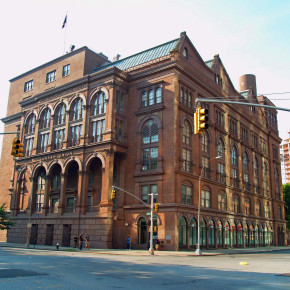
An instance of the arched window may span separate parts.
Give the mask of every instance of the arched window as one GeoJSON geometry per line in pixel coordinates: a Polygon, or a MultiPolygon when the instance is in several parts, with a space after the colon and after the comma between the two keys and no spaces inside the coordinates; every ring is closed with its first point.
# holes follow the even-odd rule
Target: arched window
{"type": "Polygon", "coordinates": [[[70,125],[70,145],[72,146],[79,145],[80,143],[80,139],[82,135],[82,130],[83,106],[83,102],[81,98],[77,98],[72,102],[70,125]]]}
{"type": "Polygon", "coordinates": [[[238,163],[237,150],[235,146],[233,146],[232,149],[232,156],[231,160],[232,166],[232,183],[234,187],[238,187],[239,186],[238,177],[238,163]]]}
{"type": "Polygon", "coordinates": [[[239,213],[240,211],[240,201],[239,196],[235,194],[233,197],[233,210],[235,213],[239,213]]]}
{"type": "Polygon", "coordinates": [[[195,246],[197,243],[197,222],[195,218],[192,218],[190,226],[190,235],[189,240],[190,238],[190,246],[195,246]]]}
{"type": "Polygon", "coordinates": [[[73,102],[71,112],[71,120],[73,121],[78,120],[83,118],[83,102],[81,98],[76,98],[73,102]]]}
{"type": "Polygon", "coordinates": [[[202,163],[203,173],[203,177],[208,178],[210,178],[210,166],[209,161],[210,157],[209,142],[209,136],[207,131],[204,131],[201,136],[201,140],[202,156],[202,163]]]}
{"type": "Polygon", "coordinates": [[[257,217],[261,216],[261,204],[259,200],[256,202],[255,208],[255,212],[256,216],[259,216],[257,217]]]}
{"type": "Polygon", "coordinates": [[[41,212],[44,200],[45,184],[45,180],[46,176],[44,168],[40,169],[37,175],[36,180],[35,194],[34,203],[34,207],[33,207],[35,212],[41,212]]]}
{"type": "Polygon", "coordinates": [[[222,210],[226,211],[227,209],[227,197],[225,193],[221,193],[219,194],[218,195],[218,209],[221,210],[222,210]]]}
{"type": "Polygon", "coordinates": [[[187,232],[186,227],[187,229],[187,223],[185,218],[183,217],[181,217],[179,221],[179,247],[186,247],[187,243],[187,232]]]}
{"type": "Polygon", "coordinates": [[[192,204],[192,186],[186,185],[182,185],[181,188],[181,202],[185,204],[192,204]]]}
{"type": "Polygon", "coordinates": [[[138,225],[138,244],[146,244],[147,242],[147,224],[145,218],[141,217],[143,218],[140,218],[138,225]]]}
{"type": "Polygon", "coordinates": [[[205,207],[210,208],[211,206],[211,195],[209,190],[207,189],[202,189],[201,192],[201,207],[205,207]]]}
{"type": "Polygon", "coordinates": [[[30,114],[30,115],[27,120],[25,126],[24,152],[24,156],[30,156],[32,153],[33,145],[34,141],[35,123],[36,119],[35,114],[30,114]]]}
{"type": "Polygon", "coordinates": [[[259,194],[259,166],[257,157],[254,157],[253,165],[254,173],[254,183],[255,193],[259,194]]]}
{"type": "Polygon", "coordinates": [[[183,126],[183,134],[182,138],[183,142],[182,157],[183,163],[182,167],[184,171],[190,172],[191,170],[191,129],[189,122],[186,120],[185,119],[183,126]]]}
{"type": "Polygon", "coordinates": [[[45,108],[47,109],[44,109],[40,117],[40,124],[39,128],[40,130],[42,129],[46,129],[50,127],[51,112],[49,108],[45,108]]]}
{"type": "Polygon", "coordinates": [[[250,215],[251,213],[251,202],[249,198],[246,198],[245,201],[245,213],[246,215],[250,215]]]}
{"type": "Polygon", "coordinates": [[[269,196],[269,190],[268,175],[268,167],[266,162],[264,162],[263,169],[263,176],[264,190],[264,194],[265,196],[269,196]]]}
{"type": "Polygon", "coordinates": [[[280,184],[279,171],[277,167],[276,167],[274,172],[275,176],[275,185],[276,183],[275,189],[276,193],[276,197],[279,199],[281,198],[280,189],[280,184]]]}
{"type": "Polygon", "coordinates": [[[47,152],[49,142],[50,134],[50,125],[51,113],[49,108],[46,108],[42,113],[40,117],[39,136],[38,152],[47,152]]]}
{"type": "Polygon", "coordinates": [[[158,126],[156,122],[156,121],[152,120],[147,121],[143,127],[142,132],[142,170],[154,170],[157,168],[158,148],[158,126]]]}
{"type": "Polygon", "coordinates": [[[244,152],[243,155],[243,180],[245,187],[245,189],[249,191],[250,190],[249,175],[249,160],[248,156],[246,152],[244,152]]]}
{"type": "Polygon", "coordinates": [[[95,95],[93,103],[93,108],[92,115],[94,116],[107,113],[106,112],[106,96],[104,92],[99,92],[95,95]]]}
{"type": "Polygon", "coordinates": [[[66,110],[66,106],[64,103],[60,103],[56,109],[54,125],[53,136],[53,148],[56,149],[61,149],[62,147],[63,142],[65,138],[66,110]]]}
{"type": "Polygon", "coordinates": [[[218,160],[218,173],[217,171],[218,177],[218,181],[222,183],[224,183],[226,182],[225,167],[225,161],[224,146],[223,142],[220,138],[218,141],[218,155],[220,158],[218,160]]]}
{"type": "Polygon", "coordinates": [[[269,202],[266,201],[265,203],[264,210],[265,214],[265,218],[270,218],[270,215],[269,202]]]}
{"type": "Polygon", "coordinates": [[[57,108],[56,107],[55,120],[54,125],[60,125],[65,124],[66,120],[66,105],[64,103],[60,103],[62,104],[59,104],[57,108]]]}

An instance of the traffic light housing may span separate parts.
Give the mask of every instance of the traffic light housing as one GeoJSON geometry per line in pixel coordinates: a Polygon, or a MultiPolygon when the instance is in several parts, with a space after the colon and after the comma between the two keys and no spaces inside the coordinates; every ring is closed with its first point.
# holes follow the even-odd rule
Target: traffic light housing
{"type": "Polygon", "coordinates": [[[155,203],[154,206],[154,212],[158,212],[159,210],[159,204],[155,203]]]}
{"type": "Polygon", "coordinates": [[[15,156],[16,157],[23,157],[24,146],[18,138],[14,138],[13,141],[11,155],[15,156]]]}
{"type": "Polygon", "coordinates": [[[112,189],[111,198],[112,200],[116,198],[116,190],[114,189],[112,189]]]}
{"type": "Polygon", "coordinates": [[[203,134],[201,133],[207,129],[208,129],[208,110],[204,108],[198,107],[197,106],[196,111],[194,114],[194,134],[203,134]]]}

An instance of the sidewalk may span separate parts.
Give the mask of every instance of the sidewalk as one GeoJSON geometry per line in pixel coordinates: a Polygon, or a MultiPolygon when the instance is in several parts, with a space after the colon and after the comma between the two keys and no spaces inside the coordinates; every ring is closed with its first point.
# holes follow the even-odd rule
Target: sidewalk
{"type": "MultiPolygon", "coordinates": [[[[223,255],[244,254],[253,253],[270,252],[277,251],[286,250],[290,251],[290,246],[286,246],[282,247],[270,246],[272,247],[265,247],[243,248],[217,249],[207,250],[202,251],[202,256],[223,255]]],[[[84,249],[81,252],[78,248],[66,247],[60,247],[59,251],[69,252],[90,253],[102,254],[117,255],[126,255],[139,256],[149,255],[148,250],[131,250],[129,251],[125,249],[92,249],[88,250],[84,249]]],[[[196,256],[194,251],[154,251],[155,256],[196,256]]],[[[55,246],[37,245],[30,245],[30,250],[40,250],[57,251],[55,246]]],[[[26,248],[25,244],[21,244],[0,242],[0,247],[21,248],[26,248]]]]}

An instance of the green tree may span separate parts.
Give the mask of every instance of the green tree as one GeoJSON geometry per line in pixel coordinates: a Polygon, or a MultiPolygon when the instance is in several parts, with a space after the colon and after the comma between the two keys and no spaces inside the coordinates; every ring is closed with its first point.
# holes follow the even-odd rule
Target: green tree
{"type": "Polygon", "coordinates": [[[290,229],[290,184],[288,183],[283,185],[283,193],[285,204],[285,218],[287,222],[287,229],[290,229]]]}
{"type": "Polygon", "coordinates": [[[6,210],[5,203],[0,206],[0,230],[6,230],[10,228],[10,227],[14,225],[14,224],[9,218],[6,210]]]}

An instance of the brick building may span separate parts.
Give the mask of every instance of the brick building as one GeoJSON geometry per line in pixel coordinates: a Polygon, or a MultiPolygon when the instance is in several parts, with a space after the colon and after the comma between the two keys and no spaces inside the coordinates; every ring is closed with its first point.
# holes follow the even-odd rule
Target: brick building
{"type": "Polygon", "coordinates": [[[11,80],[7,117],[3,118],[6,132],[16,131],[16,126],[20,125],[21,139],[25,146],[24,157],[14,159],[10,154],[13,135],[4,135],[0,169],[0,199],[9,205],[12,218],[16,224],[7,234],[8,241],[26,243],[28,222],[32,224],[30,242],[50,245],[59,242],[64,246],[72,245],[73,237],[83,234],[90,234],[91,247],[110,248],[124,248],[127,234],[131,234],[133,248],[147,249],[149,230],[148,206],[117,189],[116,200],[111,200],[112,184],[125,189],[146,203],[150,203],[149,193],[159,193],[154,198],[161,207],[154,220],[154,236],[160,238],[163,249],[172,250],[195,248],[197,240],[197,215],[199,195],[199,179],[201,172],[201,242],[204,247],[213,247],[282,245],[285,241],[284,204],[282,200],[279,151],[280,140],[277,128],[276,110],[236,105],[216,104],[213,99],[228,99],[252,103],[273,105],[266,97],[257,95],[254,75],[241,76],[241,93],[235,89],[218,55],[209,61],[204,62],[185,33],[181,33],[179,38],[123,59],[110,62],[104,55],[95,53],[86,47],[80,48],[21,75],[11,80]],[[196,98],[212,98],[214,102],[203,105],[209,109],[209,129],[201,135],[193,135],[193,117],[196,98]]]}

